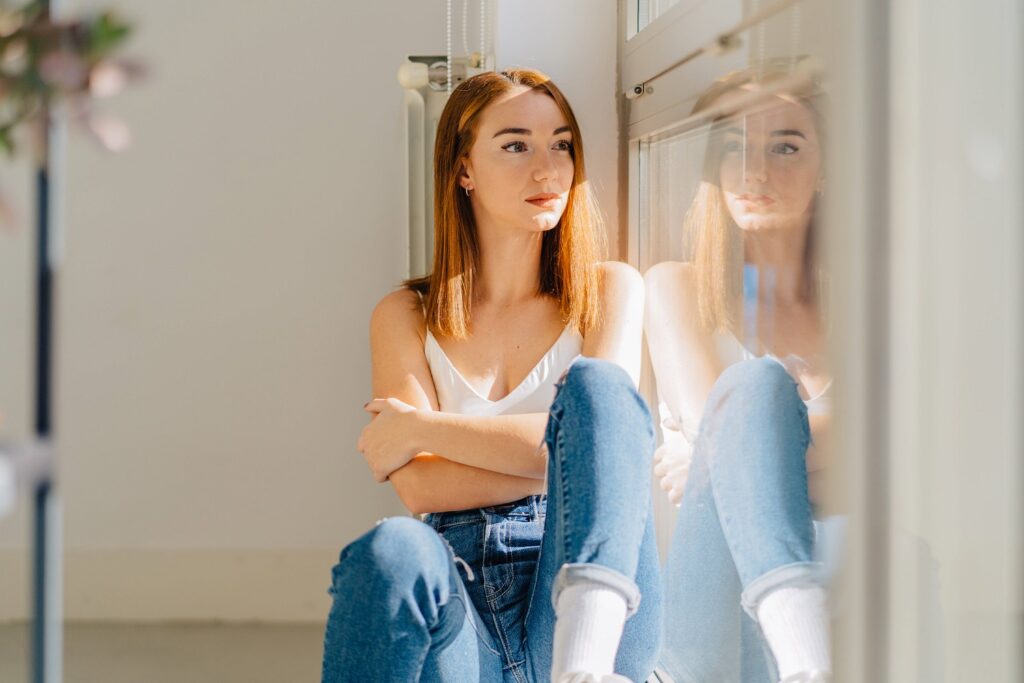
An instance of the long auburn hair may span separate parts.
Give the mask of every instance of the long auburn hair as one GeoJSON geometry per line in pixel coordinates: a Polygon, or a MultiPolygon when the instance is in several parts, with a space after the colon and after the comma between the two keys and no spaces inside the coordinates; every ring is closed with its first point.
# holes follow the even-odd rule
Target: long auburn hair
{"type": "MultiPolygon", "coordinates": [[[[744,254],[742,232],[729,213],[719,178],[721,160],[720,135],[716,134],[726,119],[724,115],[714,120],[705,157],[701,182],[684,220],[683,234],[692,241],[693,253],[692,259],[696,272],[698,309],[702,325],[709,331],[737,331],[740,323],[740,303],[743,293],[743,274],[744,254]]],[[[743,90],[751,90],[792,75],[793,61],[780,59],[730,73],[716,81],[699,97],[693,108],[693,115],[707,110],[726,94],[743,90]]],[[[803,256],[804,271],[802,297],[804,301],[813,301],[819,298],[822,274],[818,271],[816,261],[818,211],[816,206],[808,229],[803,256]]],[[[807,92],[779,94],[805,107],[813,114],[818,140],[824,142],[823,97],[815,84],[807,92]]]]}
{"type": "Polygon", "coordinates": [[[439,120],[434,153],[434,250],[432,271],[426,276],[405,281],[404,286],[424,295],[426,325],[434,335],[465,339],[470,333],[474,285],[480,262],[479,242],[476,223],[470,201],[458,184],[463,164],[475,141],[481,114],[489,104],[517,87],[525,87],[551,97],[567,120],[572,136],[572,156],[574,171],[565,210],[558,224],[542,235],[539,293],[557,299],[563,321],[583,334],[597,324],[600,316],[598,295],[599,277],[598,260],[604,252],[604,228],[586,178],[582,138],[578,123],[563,93],[545,74],[529,69],[487,72],[469,78],[453,90],[439,120]]]}

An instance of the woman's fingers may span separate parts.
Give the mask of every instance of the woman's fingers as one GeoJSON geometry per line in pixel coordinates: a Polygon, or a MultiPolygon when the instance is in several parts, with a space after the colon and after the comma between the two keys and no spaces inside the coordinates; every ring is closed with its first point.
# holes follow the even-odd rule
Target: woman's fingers
{"type": "Polygon", "coordinates": [[[665,472],[669,471],[678,467],[688,467],[690,460],[688,453],[676,452],[664,453],[661,458],[657,460],[653,470],[656,474],[660,471],[665,472]]]}
{"type": "Polygon", "coordinates": [[[379,414],[384,408],[388,406],[388,403],[386,399],[374,399],[364,404],[364,410],[373,414],[379,414]]]}
{"type": "Polygon", "coordinates": [[[683,490],[680,486],[679,488],[673,487],[669,493],[669,498],[670,502],[677,506],[680,504],[683,492],[683,490]]]}
{"type": "Polygon", "coordinates": [[[659,481],[659,487],[668,494],[670,501],[674,504],[678,505],[681,499],[690,468],[690,460],[686,453],[673,453],[662,458],[653,469],[655,475],[659,481]]]}
{"type": "Polygon", "coordinates": [[[365,453],[366,445],[366,433],[367,429],[365,426],[361,431],[359,437],[357,441],[357,450],[361,453],[365,453]]]}

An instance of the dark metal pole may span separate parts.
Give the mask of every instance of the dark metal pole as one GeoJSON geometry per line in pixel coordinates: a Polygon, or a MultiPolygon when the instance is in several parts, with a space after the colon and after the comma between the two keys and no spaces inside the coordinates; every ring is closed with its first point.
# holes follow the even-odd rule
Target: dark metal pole
{"type": "MultiPolygon", "coordinates": [[[[47,166],[49,151],[48,130],[50,121],[43,119],[48,132],[43,135],[43,164],[36,173],[37,214],[36,305],[35,414],[35,437],[42,442],[52,438],[53,337],[53,272],[50,258],[51,242],[49,203],[49,172],[47,166]]],[[[51,517],[54,513],[50,504],[52,481],[47,475],[37,484],[34,494],[34,516],[33,590],[32,673],[34,683],[44,683],[48,651],[56,644],[48,642],[48,614],[53,606],[48,603],[54,596],[47,579],[54,558],[49,557],[51,517]]]]}
{"type": "MultiPolygon", "coordinates": [[[[39,167],[36,174],[37,243],[36,266],[36,341],[35,376],[35,436],[41,442],[51,441],[53,432],[52,408],[53,388],[53,265],[51,259],[50,188],[49,166],[50,156],[50,112],[47,106],[40,114],[44,131],[40,136],[39,167]]],[[[51,617],[60,606],[53,603],[61,591],[53,582],[61,580],[54,573],[54,562],[61,559],[52,557],[56,511],[52,494],[52,474],[45,474],[37,484],[34,493],[33,537],[34,543],[32,579],[33,583],[33,609],[31,667],[33,683],[55,683],[60,669],[52,664],[60,661],[55,648],[61,648],[60,638],[52,638],[51,617]]],[[[50,2],[43,0],[43,17],[49,19],[50,2]]]]}

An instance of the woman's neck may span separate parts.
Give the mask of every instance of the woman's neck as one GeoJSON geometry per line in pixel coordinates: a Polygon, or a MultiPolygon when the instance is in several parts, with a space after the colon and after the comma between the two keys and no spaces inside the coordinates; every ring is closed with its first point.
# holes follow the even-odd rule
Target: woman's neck
{"type": "Polygon", "coordinates": [[[540,260],[543,232],[527,232],[519,230],[482,230],[478,230],[480,250],[480,263],[475,285],[474,304],[485,304],[505,307],[533,299],[537,296],[540,280],[540,260]]]}
{"type": "Polygon", "coordinates": [[[760,232],[752,231],[744,234],[744,258],[747,263],[756,266],[760,269],[771,270],[773,274],[773,286],[769,288],[759,288],[759,298],[772,297],[775,302],[786,305],[798,304],[804,302],[805,283],[805,254],[809,224],[800,229],[778,230],[760,232]]]}

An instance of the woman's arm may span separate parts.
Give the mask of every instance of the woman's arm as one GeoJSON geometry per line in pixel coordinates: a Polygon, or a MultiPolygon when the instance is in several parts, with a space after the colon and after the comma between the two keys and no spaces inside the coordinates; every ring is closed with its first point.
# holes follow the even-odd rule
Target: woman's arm
{"type": "Polygon", "coordinates": [[[679,436],[666,435],[665,443],[656,451],[654,473],[672,503],[679,506],[688,476],[693,448],[691,440],[696,436],[706,401],[722,367],[710,335],[700,326],[695,283],[690,264],[664,262],[649,269],[645,277],[647,289],[647,306],[644,324],[650,356],[655,375],[659,395],[682,432],[679,436]]]}
{"type": "Polygon", "coordinates": [[[463,415],[429,410],[418,410],[393,397],[385,399],[373,399],[365,409],[375,415],[374,421],[363,430],[358,449],[371,455],[368,461],[378,482],[386,480],[393,471],[406,464],[418,453],[441,453],[445,459],[475,467],[520,477],[543,479],[546,473],[546,460],[540,447],[547,419],[547,413],[488,416],[463,415]]]}
{"type": "MultiPolygon", "coordinates": [[[[375,309],[371,321],[371,351],[374,396],[387,397],[420,413],[429,413],[438,409],[434,385],[423,351],[426,327],[416,293],[401,289],[385,297],[375,309]]],[[[543,490],[543,479],[528,479],[470,466],[448,460],[443,456],[408,458],[399,469],[387,472],[399,496],[411,511],[420,512],[463,509],[511,501],[543,490]]],[[[388,429],[376,430],[371,428],[388,426],[382,420],[383,413],[376,415],[367,429],[382,437],[388,435],[388,429]]],[[[529,436],[534,452],[543,436],[543,423],[534,438],[529,436]]],[[[379,454],[368,448],[363,452],[372,468],[379,454]]],[[[364,438],[360,437],[360,450],[364,450],[364,438]]],[[[499,463],[503,458],[493,457],[499,463]]]]}
{"type": "Polygon", "coordinates": [[[392,473],[390,480],[404,505],[414,514],[433,512],[462,510],[501,504],[520,499],[530,495],[542,494],[545,490],[545,481],[541,479],[518,477],[494,472],[457,463],[435,455],[423,454],[415,457],[406,465],[392,473]]]}
{"type": "Polygon", "coordinates": [[[812,440],[807,452],[807,469],[809,473],[817,472],[825,469],[829,465],[830,445],[829,441],[830,431],[830,414],[813,414],[808,416],[812,440]]]}
{"type": "Polygon", "coordinates": [[[647,289],[647,306],[644,324],[650,357],[656,379],[659,394],[673,417],[680,421],[684,433],[692,438],[697,433],[707,399],[718,377],[724,369],[716,351],[712,336],[701,327],[697,299],[697,291],[693,268],[689,263],[663,262],[650,268],[645,277],[647,289]]]}
{"type": "Polygon", "coordinates": [[[601,310],[600,324],[586,334],[581,355],[613,361],[625,369],[633,380],[635,386],[639,383],[643,329],[644,291],[643,279],[635,269],[625,263],[610,261],[601,264],[600,292],[601,310]]]}

